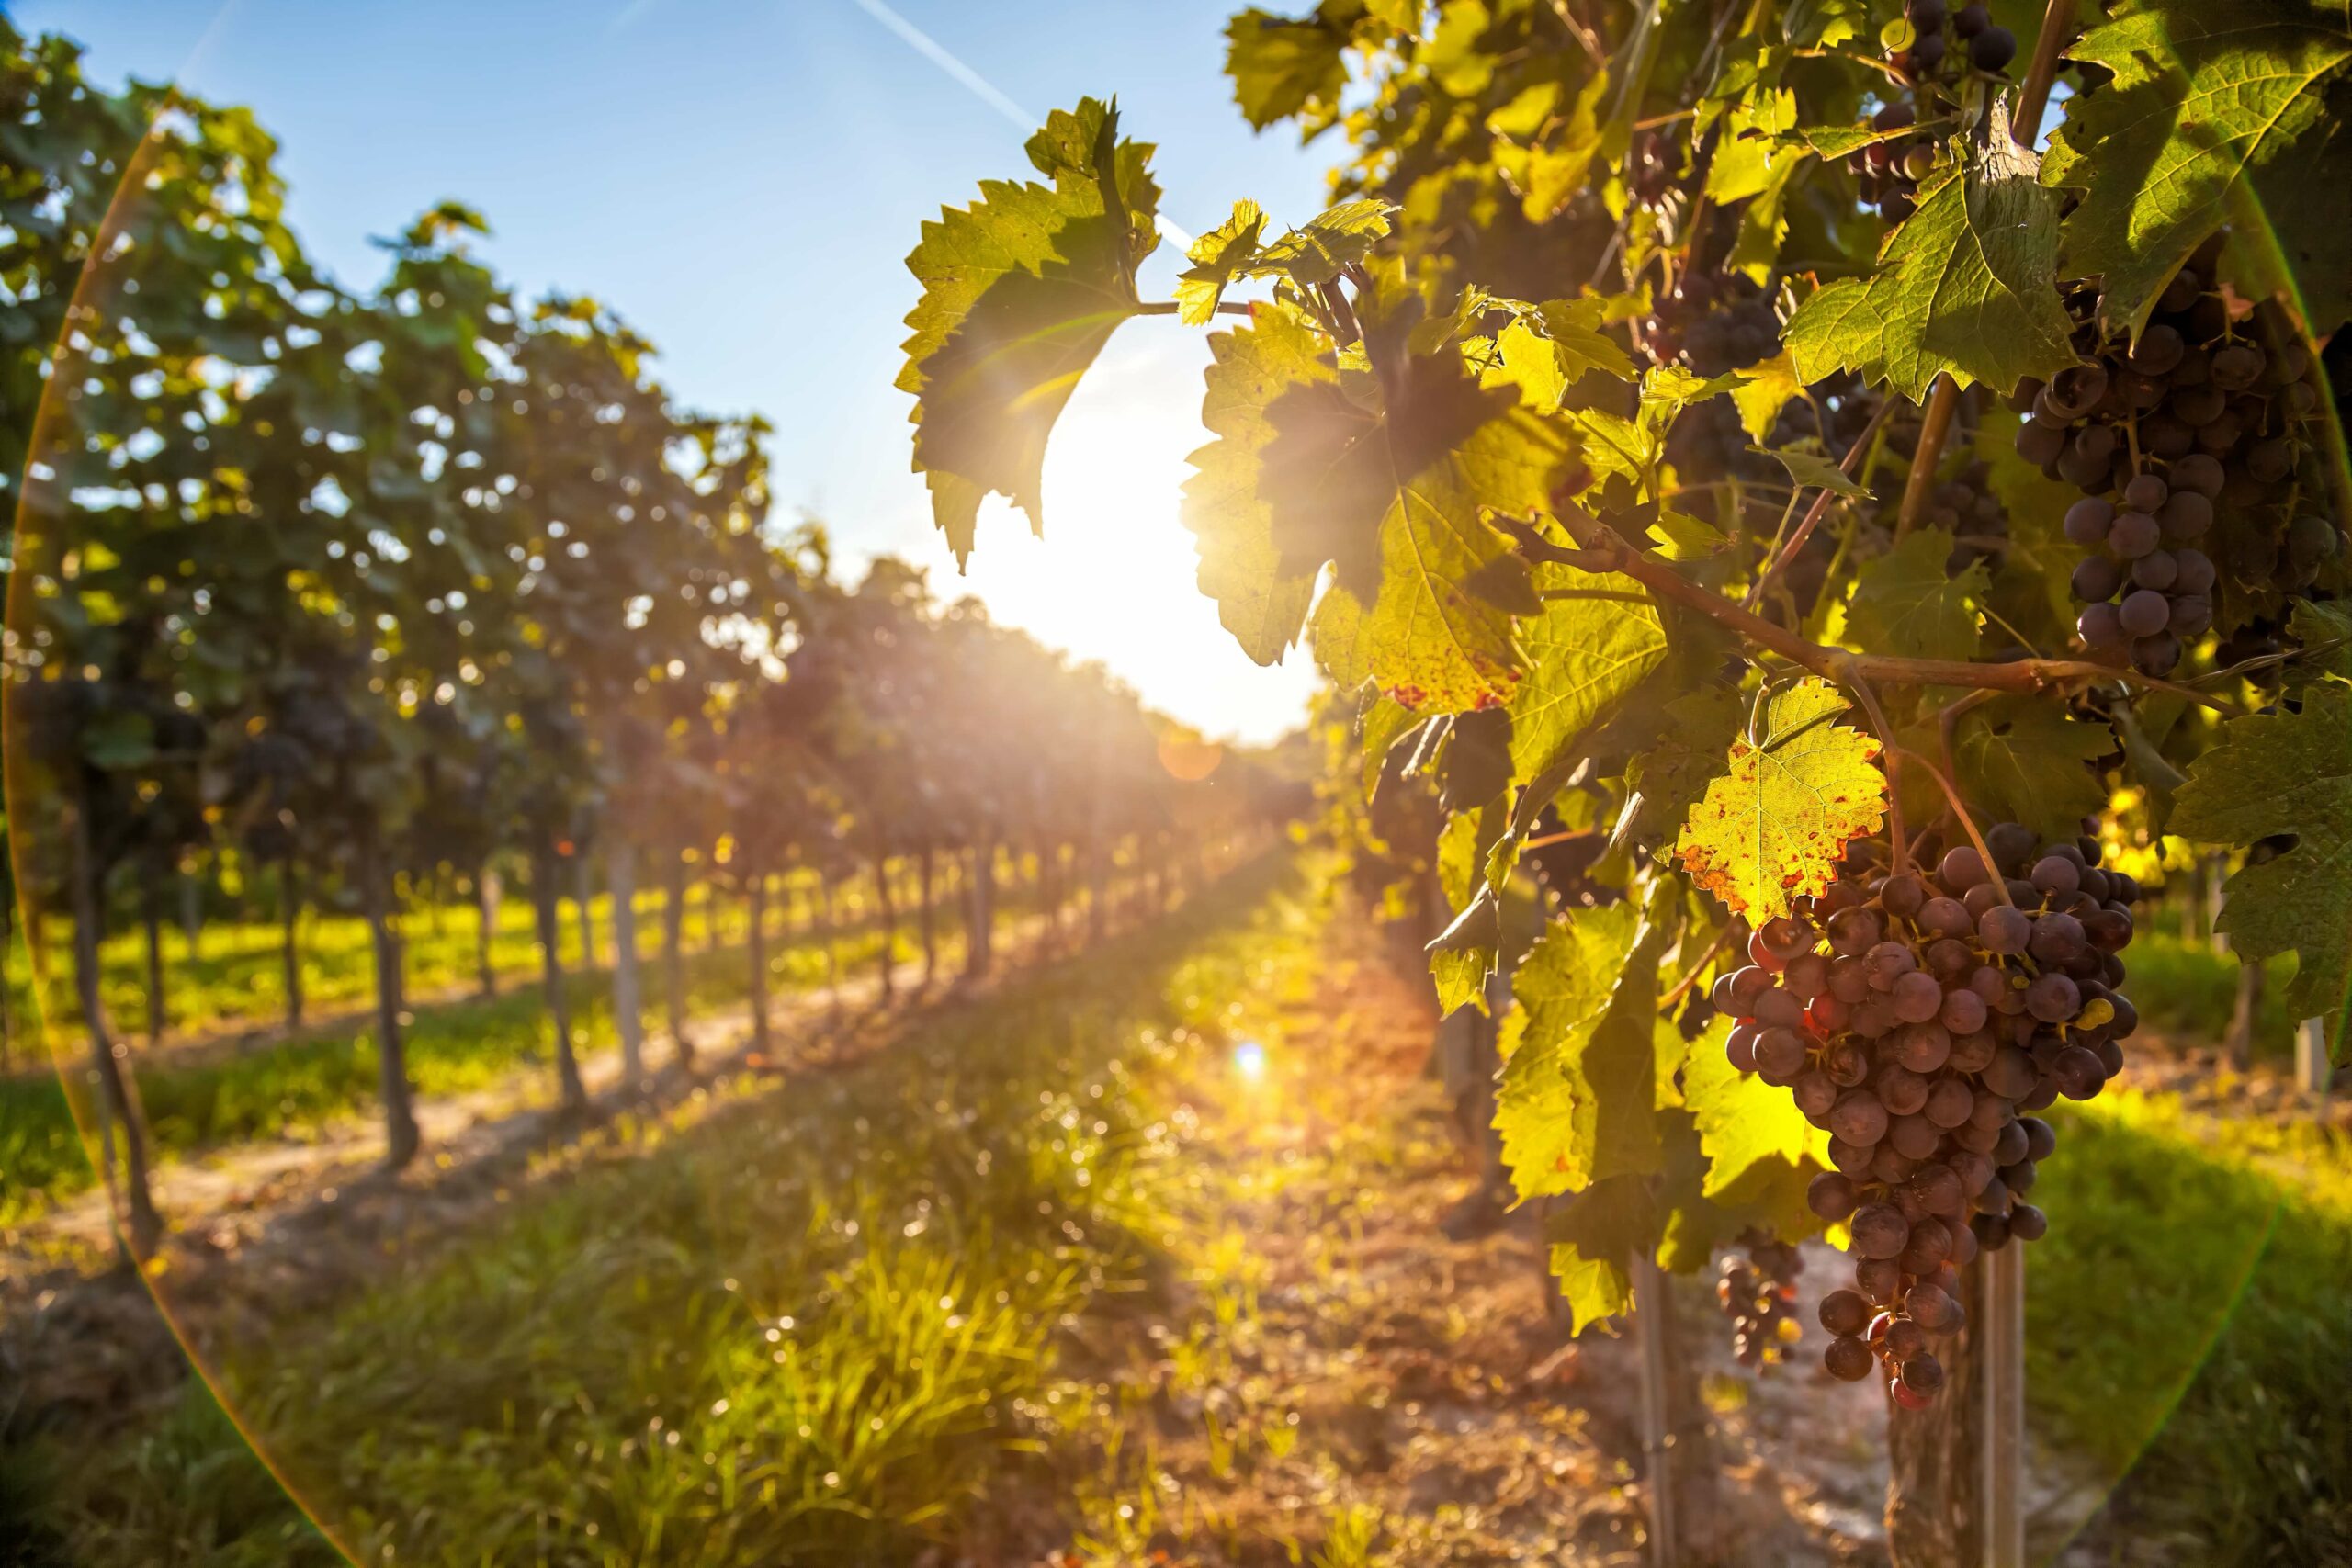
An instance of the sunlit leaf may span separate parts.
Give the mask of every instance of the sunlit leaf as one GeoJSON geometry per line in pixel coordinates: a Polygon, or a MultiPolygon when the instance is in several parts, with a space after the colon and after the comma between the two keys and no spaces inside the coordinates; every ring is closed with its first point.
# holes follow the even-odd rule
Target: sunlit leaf
{"type": "Polygon", "coordinates": [[[2220,744],[2196,761],[2178,795],[2169,830],[2188,839],[2213,844],[2247,845],[2272,835],[2292,835],[2293,846],[2261,864],[2245,864],[2226,883],[2220,926],[2243,959],[2254,962],[2292,950],[2299,964],[2287,997],[2290,1017],[2324,1017],[2335,1059],[2344,1060],[2347,992],[2352,992],[2352,686],[2331,682],[2308,689],[2301,712],[2250,716],[2225,725],[2220,744]]]}
{"type": "Polygon", "coordinates": [[[1849,841],[1876,831],[1884,816],[1887,781],[1875,764],[1880,747],[1873,739],[1836,721],[1849,705],[1829,683],[1810,677],[1777,694],[1768,705],[1761,744],[1734,741],[1728,770],[1690,810],[1677,845],[1678,859],[1696,883],[1755,924],[1788,913],[1793,898],[1817,893],[1827,885],[1849,841]]]}

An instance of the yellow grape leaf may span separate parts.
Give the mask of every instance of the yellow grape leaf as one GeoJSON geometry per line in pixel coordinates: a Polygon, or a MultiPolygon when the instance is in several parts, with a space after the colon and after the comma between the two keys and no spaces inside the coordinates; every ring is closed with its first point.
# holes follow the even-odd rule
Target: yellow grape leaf
{"type": "Polygon", "coordinates": [[[1810,677],[1770,699],[1759,743],[1734,739],[1728,770],[1690,810],[1677,844],[1677,858],[1697,883],[1754,924],[1789,913],[1794,897],[1815,894],[1826,886],[1848,842],[1878,830],[1886,810],[1886,779],[1876,763],[1881,747],[1873,738],[1835,721],[1848,703],[1828,682],[1810,677]]]}

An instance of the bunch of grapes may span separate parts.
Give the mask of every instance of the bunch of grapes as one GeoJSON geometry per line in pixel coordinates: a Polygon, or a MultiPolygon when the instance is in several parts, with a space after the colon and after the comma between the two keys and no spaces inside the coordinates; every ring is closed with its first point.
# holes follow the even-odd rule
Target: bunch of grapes
{"type": "MultiPolygon", "coordinates": [[[[1873,117],[1872,128],[1882,132],[1904,131],[1920,123],[1920,105],[1939,116],[1946,105],[1957,103],[1959,82],[1973,71],[2002,76],[2017,52],[2017,39],[2008,29],[1993,25],[1984,4],[1970,4],[1951,13],[1943,0],[1908,0],[1904,28],[1894,35],[1903,42],[1890,56],[1890,64],[1913,88],[1919,104],[1890,103],[1873,117]]],[[[1917,187],[1939,161],[1937,140],[1923,133],[1875,142],[1854,154],[1849,163],[1858,175],[1862,199],[1890,223],[1906,218],[1916,207],[1917,187]]]]}
{"type": "Polygon", "coordinates": [[[2186,642],[2211,628],[2219,567],[2200,545],[2217,523],[2267,513],[2289,519],[2284,527],[2228,530],[2233,576],[2293,592],[2307,588],[2343,547],[2336,523],[2319,505],[2322,485],[2300,481],[2321,399],[2308,378],[2311,352],[2262,307],[2250,322],[2234,321],[2222,294],[2208,288],[2222,243],[2216,235],[2172,279],[2136,344],[2102,335],[2102,300],[2093,286],[2073,288],[2067,299],[2084,361],[2043,383],[2028,380],[2011,400],[2028,416],[2015,440],[2019,454],[2085,492],[2064,519],[2067,538],[2091,551],[2072,574],[2073,595],[2085,604],[2076,630],[2094,655],[2129,659],[2144,673],[2164,676],[2178,666],[2186,642]],[[2267,350],[2247,327],[2267,327],[2276,347],[2267,350]]]}
{"type": "Polygon", "coordinates": [[[2139,886],[2128,874],[2100,870],[2095,837],[2039,847],[2030,829],[2004,822],[1984,834],[1991,866],[1972,843],[1955,845],[1928,871],[1891,864],[1883,842],[1851,849],[1838,881],[1751,938],[1751,965],[1722,976],[1713,993],[1713,1005],[1737,1021],[1726,1045],[1733,1066],[1790,1091],[1805,1117],[1830,1134],[1831,1169],[1814,1179],[1808,1199],[1816,1215],[1851,1224],[1854,1283],[1824,1298],[1819,1318],[1834,1337],[1823,1359],[1833,1376],[1858,1382],[1883,1366],[1891,1396],[1905,1407],[1921,1407],[1939,1388],[1944,1373],[1928,1343],[1962,1326],[1956,1275],[1980,1250],[2042,1235],[2047,1220],[2025,1197],[2056,1136],[2033,1112],[2059,1098],[2089,1099],[2120,1069],[2137,1013],[2119,990],[2139,886]]]}
{"type": "Polygon", "coordinates": [[[1654,303],[1652,315],[1633,324],[1635,345],[1659,365],[1679,361],[1702,377],[1711,378],[1774,357],[1781,350],[1781,323],[1771,298],[1744,274],[1720,275],[1688,268],[1670,294],[1654,303]]]}
{"type": "Polygon", "coordinates": [[[1795,1280],[1803,1267],[1802,1255],[1794,1246],[1752,1231],[1739,1238],[1747,1256],[1728,1255],[1723,1259],[1716,1292],[1718,1303],[1734,1325],[1734,1351],[1740,1363],[1752,1370],[1784,1360],[1788,1347],[1801,1337],[1802,1328],[1794,1314],[1795,1280]]]}

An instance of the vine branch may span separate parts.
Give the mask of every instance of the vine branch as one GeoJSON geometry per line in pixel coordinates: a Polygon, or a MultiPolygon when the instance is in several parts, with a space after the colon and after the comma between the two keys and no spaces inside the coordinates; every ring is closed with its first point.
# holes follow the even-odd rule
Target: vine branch
{"type": "Polygon", "coordinates": [[[1628,543],[1610,526],[1568,509],[1561,520],[1578,547],[1571,550],[1553,544],[1525,521],[1499,516],[1495,521],[1514,537],[1523,558],[1591,571],[1622,573],[1642,583],[1656,594],[1712,618],[1755,645],[1826,680],[1840,680],[1847,660],[1862,678],[1889,684],[1963,688],[1996,693],[2033,694],[2073,682],[2117,682],[2175,693],[2229,716],[2242,711],[2230,702],[2175,682],[2093,661],[2034,658],[1986,662],[1855,653],[1811,642],[1790,629],[1770,622],[1672,570],[1667,563],[1628,543]]]}
{"type": "MultiPolygon", "coordinates": [[[[1744,607],[1752,610],[1764,599],[1775,579],[1805,544],[1836,498],[1836,491],[1824,488],[1784,545],[1776,542],[1766,566],[1744,600],[1744,607]]],[[[1882,399],[1875,412],[1838,463],[1839,470],[1850,476],[1894,406],[1891,399],[1882,399]]]]}
{"type": "Polygon", "coordinates": [[[2012,138],[2021,146],[2030,148],[2037,138],[2060,57],[2074,34],[2076,0],[2048,0],[2034,51],[2012,121],[2012,138]]]}
{"type": "Polygon", "coordinates": [[[1923,510],[1959,403],[1959,387],[1949,371],[1939,378],[1929,394],[1894,532],[1897,543],[1906,536],[1923,510]]]}

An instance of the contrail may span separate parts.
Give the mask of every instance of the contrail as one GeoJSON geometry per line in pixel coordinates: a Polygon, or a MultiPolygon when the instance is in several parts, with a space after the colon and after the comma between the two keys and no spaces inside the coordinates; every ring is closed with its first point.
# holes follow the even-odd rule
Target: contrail
{"type": "MultiPolygon", "coordinates": [[[[1025,133],[1044,125],[1046,118],[1028,111],[882,0],[854,0],[859,7],[1025,133]]],[[[1161,214],[1155,219],[1159,232],[1182,250],[1193,244],[1193,236],[1161,214]]]]}

